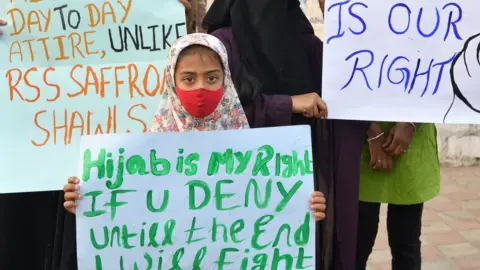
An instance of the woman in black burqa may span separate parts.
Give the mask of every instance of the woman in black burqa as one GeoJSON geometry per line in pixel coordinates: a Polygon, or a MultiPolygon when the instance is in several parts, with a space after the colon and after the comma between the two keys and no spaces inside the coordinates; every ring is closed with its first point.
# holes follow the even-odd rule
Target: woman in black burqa
{"type": "MultiPolygon", "coordinates": [[[[365,124],[360,122],[344,121],[322,121],[312,118],[320,113],[313,111],[321,93],[322,42],[314,36],[312,27],[299,8],[297,0],[216,0],[206,17],[205,25],[212,34],[220,38],[229,51],[230,68],[235,76],[235,84],[244,107],[262,107],[262,115],[248,115],[252,127],[266,126],[266,118],[277,119],[275,125],[308,124],[312,126],[312,140],[315,151],[316,186],[327,195],[327,217],[318,236],[318,265],[324,269],[354,269],[350,266],[355,260],[355,250],[351,243],[355,238],[358,201],[358,184],[359,158],[365,132],[365,124]]],[[[76,269],[75,234],[75,218],[63,210],[63,192],[44,192],[40,193],[0,195],[0,257],[0,270],[33,269],[76,269]]]]}
{"type": "Polygon", "coordinates": [[[204,19],[203,26],[207,31],[221,40],[226,47],[229,54],[229,62],[235,85],[248,115],[248,106],[264,106],[267,112],[259,117],[250,115],[249,120],[253,128],[262,126],[265,117],[278,118],[282,125],[309,124],[312,128],[312,143],[314,152],[315,182],[317,189],[325,193],[327,200],[327,217],[317,228],[317,267],[322,269],[349,270],[355,268],[355,256],[358,209],[358,194],[360,155],[368,126],[367,122],[337,120],[333,121],[316,119],[295,110],[295,103],[300,99],[312,99],[317,95],[321,96],[322,76],[323,44],[314,34],[312,26],[300,8],[299,0],[215,0],[204,19]]]}

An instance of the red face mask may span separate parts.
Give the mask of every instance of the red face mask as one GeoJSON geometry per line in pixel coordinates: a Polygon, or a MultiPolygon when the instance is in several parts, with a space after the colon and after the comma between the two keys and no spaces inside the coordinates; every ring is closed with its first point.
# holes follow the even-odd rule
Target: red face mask
{"type": "Polygon", "coordinates": [[[209,115],[214,112],[221,100],[223,96],[224,89],[223,87],[218,90],[212,91],[204,89],[198,89],[190,91],[186,91],[178,88],[176,88],[177,97],[178,96],[181,103],[186,111],[193,116],[199,118],[205,117],[209,115]]]}

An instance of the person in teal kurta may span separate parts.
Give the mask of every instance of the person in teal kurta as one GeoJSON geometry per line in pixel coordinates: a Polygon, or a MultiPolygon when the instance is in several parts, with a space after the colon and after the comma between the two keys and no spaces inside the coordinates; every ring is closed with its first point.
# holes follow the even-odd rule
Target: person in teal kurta
{"type": "Polygon", "coordinates": [[[374,123],[369,130],[362,155],[359,200],[359,217],[357,243],[357,270],[364,270],[374,245],[378,229],[380,205],[384,203],[388,203],[387,223],[388,237],[392,255],[392,270],[421,270],[421,244],[420,237],[421,233],[423,204],[438,195],[440,188],[440,170],[437,147],[436,128],[434,124],[399,123],[374,123]]]}

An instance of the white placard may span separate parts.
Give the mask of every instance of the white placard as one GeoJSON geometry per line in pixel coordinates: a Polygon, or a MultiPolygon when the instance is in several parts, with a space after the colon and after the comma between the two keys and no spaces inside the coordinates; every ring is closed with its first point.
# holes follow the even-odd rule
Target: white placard
{"type": "Polygon", "coordinates": [[[479,55],[480,37],[479,0],[447,1],[388,0],[382,1],[367,0],[355,2],[351,1],[328,0],[326,4],[324,60],[323,77],[323,96],[329,106],[329,118],[340,119],[450,123],[480,123],[480,64],[479,55]]]}
{"type": "Polygon", "coordinates": [[[84,196],[77,209],[77,247],[79,269],[251,269],[255,266],[265,266],[269,269],[315,269],[315,223],[309,209],[309,199],[313,190],[313,170],[310,129],[307,125],[293,127],[213,132],[159,133],[83,137],[81,143],[81,161],[79,165],[79,176],[82,180],[80,190],[84,196]]]}

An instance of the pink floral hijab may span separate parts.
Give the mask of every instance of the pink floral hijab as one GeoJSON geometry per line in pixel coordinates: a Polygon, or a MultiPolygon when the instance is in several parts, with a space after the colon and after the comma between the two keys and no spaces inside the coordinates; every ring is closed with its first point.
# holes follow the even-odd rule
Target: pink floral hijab
{"type": "Polygon", "coordinates": [[[249,125],[244,111],[242,107],[232,80],[229,67],[226,49],[219,39],[213,36],[207,34],[197,33],[193,33],[178,39],[172,46],[168,58],[168,62],[166,74],[167,77],[166,88],[162,95],[159,107],[157,111],[151,128],[151,132],[175,132],[198,131],[225,130],[246,129],[249,125]],[[224,69],[224,93],[221,101],[214,112],[205,118],[196,118],[185,111],[175,91],[175,82],[174,75],[176,63],[180,52],[191,45],[203,45],[213,50],[220,56],[224,69]]]}

